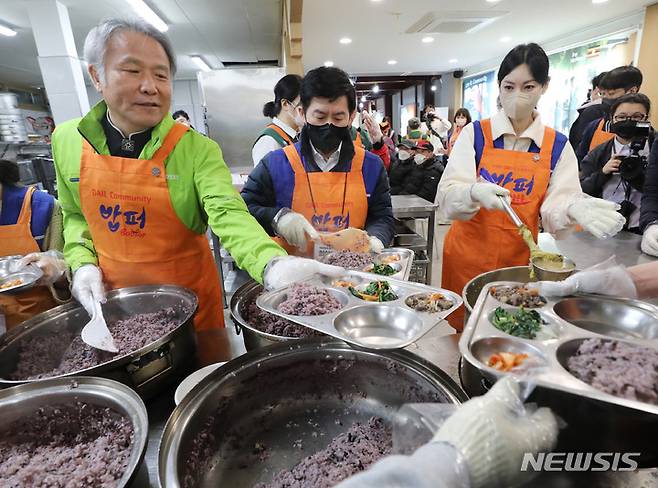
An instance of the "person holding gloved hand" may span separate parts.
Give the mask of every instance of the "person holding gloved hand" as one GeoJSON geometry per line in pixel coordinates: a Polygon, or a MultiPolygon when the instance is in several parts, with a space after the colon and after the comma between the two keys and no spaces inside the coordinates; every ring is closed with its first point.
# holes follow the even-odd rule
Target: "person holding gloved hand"
{"type": "Polygon", "coordinates": [[[54,197],[33,187],[24,187],[19,184],[19,169],[16,162],[0,159],[0,257],[20,255],[24,257],[14,265],[16,271],[32,263],[40,268],[43,274],[35,288],[15,294],[0,294],[0,329],[8,330],[37,314],[52,308],[62,301],[57,295],[52,285],[63,279],[68,268],[60,251],[63,245],[61,208],[54,197]]]}
{"type": "Polygon", "coordinates": [[[541,408],[530,414],[525,408],[519,396],[519,384],[509,375],[498,381],[488,393],[464,403],[440,428],[429,443],[421,447],[411,456],[393,455],[382,459],[368,470],[339,483],[336,488],[510,488],[529,480],[533,474],[521,470],[523,456],[527,453],[549,452],[556,444],[558,432],[557,420],[549,408],[541,408]]]}
{"type": "Polygon", "coordinates": [[[105,302],[105,290],[135,286],[169,284],[189,288],[198,296],[199,305],[194,320],[199,356],[202,363],[228,359],[230,352],[224,321],[219,274],[206,237],[208,225],[240,266],[261,284],[271,273],[288,282],[304,279],[306,273],[322,271],[318,263],[296,263],[299,259],[274,259],[286,256],[286,252],[272,240],[252,216],[232,184],[230,174],[219,147],[214,141],[174,121],[170,115],[172,81],[176,67],[174,51],[166,35],[141,20],[107,19],[92,29],[86,38],[84,50],[92,83],[104,98],[83,117],[59,124],[53,135],[52,146],[64,219],[65,257],[73,271],[72,293],[91,316],[97,302],[105,302]]]}
{"type": "MultiPolygon", "coordinates": [[[[274,237],[289,253],[304,256],[313,256],[313,240],[318,239],[318,232],[336,232],[350,227],[367,231],[369,235],[371,251],[378,252],[391,243],[394,231],[388,176],[381,159],[352,141],[350,127],[356,115],[356,91],[347,73],[337,68],[321,67],[308,72],[303,80],[300,95],[305,123],[298,143],[273,152],[266,156],[251,173],[241,193],[251,213],[270,235],[274,237]]],[[[371,130],[376,131],[375,123],[366,117],[371,130]]]]}
{"type": "MultiPolygon", "coordinates": [[[[502,110],[488,119],[474,122],[465,126],[454,146],[439,186],[437,200],[439,207],[448,218],[455,219],[444,243],[442,286],[460,294],[467,282],[481,273],[504,267],[528,265],[529,250],[506,212],[501,199],[507,200],[537,240],[540,217],[545,231],[553,233],[579,226],[599,238],[609,237],[620,231],[626,220],[617,212],[618,204],[585,195],[580,186],[577,161],[566,136],[543,124],[535,108],[541,96],[547,90],[549,81],[549,59],[540,45],[532,43],[515,47],[505,57],[498,72],[502,110]]],[[[449,316],[450,324],[459,330],[463,329],[463,308],[449,316]]]]}

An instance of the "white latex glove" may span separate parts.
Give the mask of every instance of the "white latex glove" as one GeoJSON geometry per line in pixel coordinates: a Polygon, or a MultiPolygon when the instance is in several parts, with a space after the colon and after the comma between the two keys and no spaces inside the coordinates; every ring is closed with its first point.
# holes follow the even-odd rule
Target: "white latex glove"
{"type": "Polygon", "coordinates": [[[43,273],[42,278],[37,282],[41,285],[51,285],[60,279],[64,274],[68,267],[61,252],[54,250],[32,253],[25,256],[18,262],[18,269],[23,268],[29,264],[33,263],[41,269],[43,273]]]}
{"type": "Polygon", "coordinates": [[[71,292],[73,296],[85,309],[90,317],[93,315],[95,302],[106,303],[106,298],[103,283],[101,269],[94,265],[88,264],[77,269],[73,276],[71,292]]]}
{"type": "Polygon", "coordinates": [[[385,247],[383,243],[376,237],[370,236],[369,238],[370,248],[371,252],[377,253],[377,254],[382,252],[383,251],[385,247]]]}
{"type": "Polygon", "coordinates": [[[346,272],[345,268],[326,264],[310,259],[291,256],[274,257],[266,266],[263,278],[265,288],[269,290],[283,287],[292,283],[307,280],[315,274],[320,274],[331,277],[342,277],[346,272]]]}
{"type": "Polygon", "coordinates": [[[557,282],[547,282],[529,283],[528,288],[537,288],[542,296],[567,296],[579,293],[590,293],[613,296],[624,298],[637,298],[637,290],[631,276],[624,267],[616,264],[615,259],[611,258],[590,268],[574,274],[563,281],[557,282]]]}
{"type": "Polygon", "coordinates": [[[654,224],[646,228],[644,232],[641,244],[641,248],[643,252],[649,255],[653,256],[658,257],[658,224],[654,224]]]}
{"type": "Polygon", "coordinates": [[[499,380],[486,395],[472,399],[461,406],[443,425],[435,435],[433,441],[446,442],[453,445],[462,456],[467,466],[470,476],[472,488],[512,487],[528,474],[521,471],[522,458],[526,452],[531,453],[550,451],[556,443],[559,424],[549,408],[540,408],[531,415],[526,411],[519,396],[519,383],[509,375],[499,380]]]}
{"type": "Polygon", "coordinates": [[[575,202],[570,205],[567,212],[569,217],[576,223],[580,225],[587,231],[599,239],[603,239],[613,236],[622,230],[625,223],[625,219],[618,211],[620,206],[616,203],[597,198],[583,198],[575,202]]]}
{"type": "Polygon", "coordinates": [[[299,248],[306,248],[307,242],[307,234],[312,239],[319,239],[318,233],[303,215],[295,212],[289,212],[282,216],[277,223],[276,233],[290,244],[299,248]]]}
{"type": "Polygon", "coordinates": [[[509,190],[492,183],[485,183],[479,182],[471,185],[470,194],[472,200],[489,210],[504,210],[503,204],[501,202],[499,196],[503,196],[511,204],[511,199],[509,190]]]}

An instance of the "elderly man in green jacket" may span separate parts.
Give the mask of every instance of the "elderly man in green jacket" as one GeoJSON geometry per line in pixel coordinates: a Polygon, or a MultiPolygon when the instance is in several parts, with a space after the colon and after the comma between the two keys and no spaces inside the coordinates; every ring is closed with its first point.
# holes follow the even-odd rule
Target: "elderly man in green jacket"
{"type": "Polygon", "coordinates": [[[219,276],[204,233],[208,224],[238,263],[255,279],[274,288],[318,272],[338,275],[343,269],[323,266],[313,261],[290,257],[271,239],[251,215],[232,185],[230,173],[215,142],[181,124],[176,124],[168,113],[171,100],[171,81],[175,72],[175,59],[168,38],[144,22],[109,19],[94,27],[86,38],[84,50],[93,84],[104,98],[83,117],[60,124],[53,136],[53,150],[64,221],[65,257],[73,272],[72,293],[91,315],[98,302],[105,301],[104,289],[151,284],[174,284],[192,289],[200,300],[194,327],[201,338],[198,345],[218,351],[226,347],[219,276]]]}

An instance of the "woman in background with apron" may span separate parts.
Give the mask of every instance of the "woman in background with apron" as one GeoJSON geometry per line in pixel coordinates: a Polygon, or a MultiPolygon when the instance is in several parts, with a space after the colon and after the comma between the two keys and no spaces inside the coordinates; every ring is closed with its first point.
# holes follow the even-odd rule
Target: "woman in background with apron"
{"type": "Polygon", "coordinates": [[[18,166],[15,162],[0,159],[0,259],[9,256],[24,256],[15,269],[19,269],[31,263],[35,264],[43,271],[43,276],[34,288],[14,294],[0,293],[0,333],[10,329],[35,315],[51,308],[62,302],[55,294],[52,285],[63,277],[67,268],[61,252],[63,244],[61,208],[52,196],[33,187],[24,187],[19,185],[20,176],[18,166]]]}
{"type": "Polygon", "coordinates": [[[291,145],[295,140],[304,123],[300,108],[300,100],[301,76],[291,74],[285,76],[278,81],[274,89],[275,99],[265,104],[263,108],[263,115],[272,119],[272,120],[259,135],[252,148],[252,159],[255,167],[269,152],[291,145]]]}

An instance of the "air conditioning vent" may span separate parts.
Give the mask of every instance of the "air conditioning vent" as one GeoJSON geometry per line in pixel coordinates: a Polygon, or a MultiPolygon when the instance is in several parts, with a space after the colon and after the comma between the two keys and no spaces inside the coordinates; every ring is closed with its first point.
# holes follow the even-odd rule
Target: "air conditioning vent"
{"type": "Polygon", "coordinates": [[[438,34],[442,33],[457,34],[473,32],[493,22],[509,13],[508,11],[493,10],[481,11],[454,11],[445,10],[441,11],[432,11],[427,13],[405,31],[406,33],[411,34],[421,33],[424,34],[438,34]]]}

